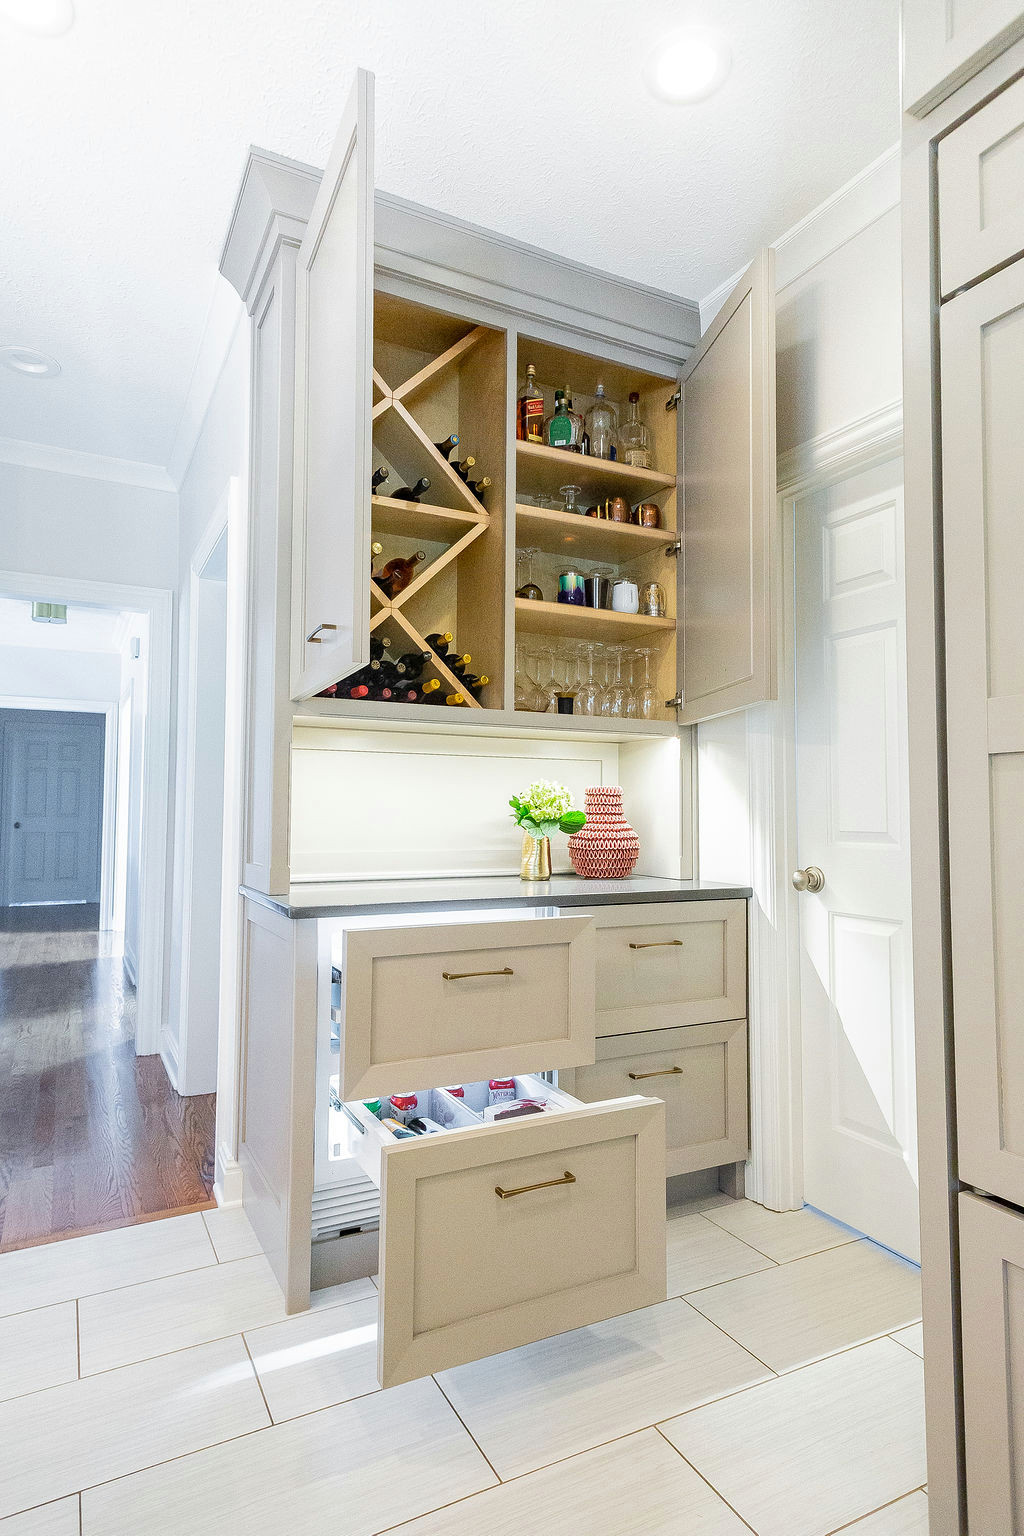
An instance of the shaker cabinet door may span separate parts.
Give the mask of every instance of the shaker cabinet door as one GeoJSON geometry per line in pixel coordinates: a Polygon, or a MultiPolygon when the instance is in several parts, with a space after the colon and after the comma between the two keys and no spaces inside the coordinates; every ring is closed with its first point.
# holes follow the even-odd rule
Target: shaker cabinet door
{"type": "Polygon", "coordinates": [[[296,699],[306,699],[369,660],[369,618],[373,228],[373,76],[360,69],[298,254],[296,306],[295,478],[293,525],[292,693],[296,699]]]}
{"type": "Polygon", "coordinates": [[[980,70],[1024,32],[1024,14],[1019,0],[914,0],[902,0],[903,63],[902,90],[904,110],[921,118],[980,70]]]}
{"type": "Polygon", "coordinates": [[[773,599],[777,561],[776,505],[774,256],[765,249],[734,289],[686,365],[682,388],[684,459],[683,535],[679,577],[679,675],[682,681],[681,723],[692,723],[743,708],[776,696],[776,666],[773,599]]]}

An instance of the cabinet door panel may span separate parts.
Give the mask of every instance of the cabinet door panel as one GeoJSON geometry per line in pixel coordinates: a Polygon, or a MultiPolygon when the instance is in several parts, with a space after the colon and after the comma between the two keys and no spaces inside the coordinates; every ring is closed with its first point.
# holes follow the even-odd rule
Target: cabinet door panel
{"type": "Polygon", "coordinates": [[[370,506],[373,237],[373,78],[359,70],[299,253],[296,302],[296,391],[293,577],[292,688],[294,698],[305,699],[369,659],[370,506]]]}
{"type": "Polygon", "coordinates": [[[1024,1217],[972,1194],[959,1195],[961,1288],[964,1370],[964,1412],[968,1517],[971,1536],[1010,1536],[1021,1531],[1021,1512],[1024,1508],[1024,1217]]]}
{"type": "Polygon", "coordinates": [[[682,722],[692,723],[775,697],[776,667],[773,603],[774,569],[776,565],[775,338],[773,253],[765,249],[737,285],[688,362],[682,387],[684,458],[683,551],[680,574],[679,674],[682,680],[682,722]]]}
{"type": "Polygon", "coordinates": [[[903,55],[903,100],[905,110],[922,117],[1024,33],[1024,15],[1018,0],[902,0],[903,55]]]}
{"type": "Polygon", "coordinates": [[[947,737],[953,1020],[957,1099],[959,1173],[962,1179],[1018,1204],[1024,1203],[1024,961],[1020,939],[1020,914],[1024,901],[1024,824],[1020,815],[1024,786],[1024,613],[1020,601],[1020,573],[1024,563],[1024,526],[1020,514],[1020,487],[1024,479],[1024,442],[1020,430],[1020,401],[1024,393],[1024,263],[1017,263],[946,303],[941,313],[942,465],[947,673],[947,737]]]}
{"type": "Polygon", "coordinates": [[[946,295],[1024,251],[1024,208],[1019,193],[1024,180],[1024,80],[1017,80],[940,141],[938,153],[941,284],[946,295]]]}

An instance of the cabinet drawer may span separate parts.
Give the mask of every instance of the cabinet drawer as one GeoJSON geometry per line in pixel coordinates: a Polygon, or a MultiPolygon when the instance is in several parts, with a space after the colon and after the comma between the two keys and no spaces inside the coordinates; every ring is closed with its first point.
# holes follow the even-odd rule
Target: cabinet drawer
{"type": "Polygon", "coordinates": [[[592,1102],[636,1092],[659,1096],[666,1105],[666,1174],[672,1176],[745,1159],[748,1153],[747,1024],[743,1020],[598,1039],[595,1062],[566,1075],[568,1088],[578,1100],[592,1102]]]}
{"type": "Polygon", "coordinates": [[[341,960],[340,1097],[348,1098],[380,1096],[423,1082],[436,1084],[574,1065],[592,1060],[595,1034],[593,936],[590,915],[582,916],[345,930],[341,960]]]}
{"type": "Polygon", "coordinates": [[[1024,253],[1024,202],[1019,194],[1024,181],[1024,79],[1009,86],[939,142],[938,158],[941,289],[946,296],[1002,263],[1024,253]]]}
{"type": "Polygon", "coordinates": [[[746,903],[742,900],[717,900],[689,903],[669,903],[599,911],[596,915],[598,1035],[611,1035],[742,1018],[746,1016],[746,903]]]}
{"type": "Polygon", "coordinates": [[[524,1089],[565,1106],[536,1116],[397,1141],[358,1104],[347,1108],[363,1121],[364,1167],[381,1185],[378,1375],[383,1388],[658,1302],[666,1295],[664,1212],[664,1105],[640,1096],[592,1106],[582,1106],[538,1079],[526,1079],[524,1089]]]}

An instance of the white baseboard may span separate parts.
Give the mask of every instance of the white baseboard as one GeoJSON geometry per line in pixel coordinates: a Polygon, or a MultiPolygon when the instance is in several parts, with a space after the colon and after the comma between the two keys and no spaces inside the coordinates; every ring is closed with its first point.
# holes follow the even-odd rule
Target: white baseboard
{"type": "Polygon", "coordinates": [[[219,1206],[241,1206],[243,1193],[243,1171],[239,1162],[223,1146],[217,1145],[215,1178],[213,1194],[219,1206]]]}
{"type": "Polygon", "coordinates": [[[124,948],[122,958],[125,971],[132,986],[136,988],[138,984],[137,965],[136,957],[126,944],[124,948]]]}
{"type": "Polygon", "coordinates": [[[172,1087],[176,1092],[180,1092],[179,1083],[179,1069],[177,1047],[177,1041],[163,1028],[160,1033],[159,1054],[163,1063],[172,1087]]]}

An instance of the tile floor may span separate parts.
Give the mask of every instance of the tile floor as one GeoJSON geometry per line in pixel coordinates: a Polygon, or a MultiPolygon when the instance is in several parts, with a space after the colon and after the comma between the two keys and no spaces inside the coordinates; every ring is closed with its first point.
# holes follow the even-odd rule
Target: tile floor
{"type": "Polygon", "coordinates": [[[369,1280],[320,1292],[311,1312],[288,1319],[243,1213],[229,1209],[189,1215],[0,1256],[0,1536],[173,1536],[206,1529],[224,1536],[371,1536],[398,1528],[407,1536],[518,1536],[569,1529],[580,1536],[832,1536],[927,1536],[917,1270],[809,1210],[780,1214],[722,1196],[671,1212],[668,1225],[669,1301],[647,1309],[381,1393],[375,1385],[376,1291],[369,1280]]]}

